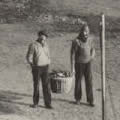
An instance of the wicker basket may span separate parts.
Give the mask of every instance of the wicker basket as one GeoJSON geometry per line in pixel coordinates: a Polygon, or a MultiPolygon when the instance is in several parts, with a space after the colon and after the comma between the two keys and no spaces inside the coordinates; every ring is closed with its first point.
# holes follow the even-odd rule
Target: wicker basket
{"type": "Polygon", "coordinates": [[[72,87],[72,83],[73,79],[72,77],[57,77],[55,78],[51,78],[51,89],[53,93],[69,93],[72,87]]]}

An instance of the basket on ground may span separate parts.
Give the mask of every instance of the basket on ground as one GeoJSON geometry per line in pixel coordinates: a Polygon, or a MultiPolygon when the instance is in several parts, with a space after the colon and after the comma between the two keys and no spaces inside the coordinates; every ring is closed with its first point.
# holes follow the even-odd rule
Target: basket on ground
{"type": "Polygon", "coordinates": [[[51,78],[51,88],[52,92],[57,93],[69,93],[72,87],[72,83],[73,79],[72,77],[53,77],[55,78],[51,78]]]}

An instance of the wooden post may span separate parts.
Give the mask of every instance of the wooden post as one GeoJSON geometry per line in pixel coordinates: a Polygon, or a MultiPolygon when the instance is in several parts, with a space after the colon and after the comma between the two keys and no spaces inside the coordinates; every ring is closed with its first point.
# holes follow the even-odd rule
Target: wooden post
{"type": "Polygon", "coordinates": [[[105,96],[106,98],[105,93],[106,92],[105,89],[106,89],[105,86],[105,77],[106,79],[105,72],[105,17],[103,13],[101,16],[101,20],[100,29],[101,27],[100,32],[100,39],[101,53],[101,79],[102,93],[102,120],[106,120],[105,109],[105,96]]]}

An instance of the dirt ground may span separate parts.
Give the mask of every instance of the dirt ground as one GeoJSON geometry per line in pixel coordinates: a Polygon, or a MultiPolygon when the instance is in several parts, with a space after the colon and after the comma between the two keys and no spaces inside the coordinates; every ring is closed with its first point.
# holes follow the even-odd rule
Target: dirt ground
{"type": "MultiPolygon", "coordinates": [[[[0,27],[0,85],[0,120],[58,120],[98,120],[102,120],[101,103],[101,87],[100,64],[100,56],[99,41],[99,37],[92,35],[92,36],[95,41],[96,53],[96,57],[93,63],[94,76],[93,85],[94,94],[95,102],[95,107],[91,108],[88,104],[87,105],[85,92],[84,81],[83,82],[83,97],[80,105],[74,105],[74,80],[73,82],[73,86],[69,94],[58,94],[52,93],[52,105],[54,109],[49,110],[44,107],[42,91],[41,90],[41,84],[40,87],[40,97],[39,108],[34,109],[29,106],[32,104],[32,96],[33,90],[32,81],[31,70],[25,59],[26,54],[29,43],[35,40],[37,37],[36,33],[31,31],[22,24],[1,24],[0,27]]],[[[119,95],[120,87],[119,63],[120,57],[119,48],[120,50],[119,41],[115,45],[114,40],[106,41],[106,66],[107,70],[106,85],[106,120],[120,120],[120,93],[119,95]]],[[[70,70],[69,54],[71,42],[77,35],[76,33],[69,33],[65,34],[61,34],[54,37],[51,37],[47,40],[50,47],[52,63],[51,64],[50,69],[55,69],[53,68],[59,69],[70,70]]]]}

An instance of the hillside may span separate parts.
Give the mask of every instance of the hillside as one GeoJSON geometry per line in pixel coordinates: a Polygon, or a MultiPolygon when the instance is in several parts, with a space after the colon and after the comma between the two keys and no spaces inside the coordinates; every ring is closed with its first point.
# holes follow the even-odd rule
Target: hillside
{"type": "Polygon", "coordinates": [[[50,3],[55,9],[60,10],[69,10],[74,11],[78,13],[83,13],[81,12],[87,13],[100,14],[98,13],[104,12],[106,15],[111,16],[120,16],[120,11],[119,13],[120,7],[119,8],[120,4],[120,1],[118,0],[60,0],[62,1],[54,0],[50,0],[50,3]]]}
{"type": "Polygon", "coordinates": [[[4,15],[13,15],[17,17],[21,16],[23,17],[24,15],[24,18],[32,14],[35,14],[43,12],[50,12],[48,11],[56,12],[69,13],[76,14],[80,15],[82,13],[96,14],[100,14],[102,12],[109,16],[119,17],[120,15],[120,11],[119,13],[120,7],[120,1],[118,0],[99,0],[101,1],[95,0],[61,0],[0,0],[0,17],[4,17],[4,15]]]}

